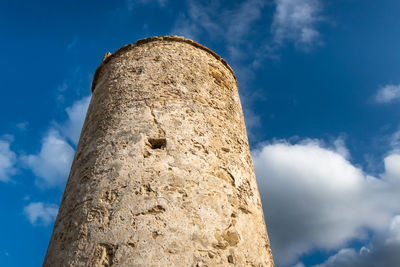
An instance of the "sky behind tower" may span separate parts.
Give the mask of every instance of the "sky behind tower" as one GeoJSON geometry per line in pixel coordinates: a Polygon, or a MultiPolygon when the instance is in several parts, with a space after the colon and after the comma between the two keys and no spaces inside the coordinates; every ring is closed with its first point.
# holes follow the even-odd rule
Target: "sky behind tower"
{"type": "Polygon", "coordinates": [[[238,1],[216,0],[199,1],[189,0],[169,0],[69,1],[50,1],[2,0],[0,4],[0,47],[3,54],[0,64],[1,81],[0,103],[0,210],[3,219],[0,223],[0,261],[2,266],[39,266],[43,261],[90,97],[90,85],[95,70],[106,52],[113,52],[124,45],[145,37],[174,34],[190,38],[208,47],[226,59],[236,73],[256,173],[275,262],[278,267],[379,266],[400,266],[400,88],[400,2],[395,0],[246,0],[238,1]]]}

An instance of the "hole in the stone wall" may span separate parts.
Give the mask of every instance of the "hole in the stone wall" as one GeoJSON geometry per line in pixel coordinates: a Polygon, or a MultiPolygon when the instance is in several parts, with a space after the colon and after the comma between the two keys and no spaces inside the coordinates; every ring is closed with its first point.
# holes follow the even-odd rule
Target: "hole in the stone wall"
{"type": "Polygon", "coordinates": [[[149,138],[148,141],[150,144],[152,149],[164,149],[166,146],[166,139],[164,138],[149,138]]]}

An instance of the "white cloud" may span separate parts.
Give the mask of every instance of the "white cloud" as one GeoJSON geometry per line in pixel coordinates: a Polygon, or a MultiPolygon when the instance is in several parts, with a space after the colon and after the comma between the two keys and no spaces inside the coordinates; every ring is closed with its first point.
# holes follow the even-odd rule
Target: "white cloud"
{"type": "Polygon", "coordinates": [[[87,96],[73,103],[72,107],[66,107],[66,112],[68,115],[68,120],[61,126],[61,130],[64,135],[72,142],[76,145],[78,143],[80,134],[84,121],[88,107],[90,102],[91,96],[87,96]]]}
{"type": "Polygon", "coordinates": [[[337,253],[330,257],[322,264],[313,266],[314,267],[334,267],[338,266],[345,267],[356,267],[360,266],[367,267],[390,266],[399,266],[400,260],[400,253],[399,255],[400,247],[400,216],[396,215],[391,221],[386,229],[377,233],[373,239],[368,245],[361,248],[358,252],[352,248],[348,248],[340,249],[337,253]]]}
{"type": "Polygon", "coordinates": [[[27,155],[21,157],[22,162],[29,168],[31,169],[37,178],[36,180],[36,184],[41,187],[58,187],[62,188],[64,186],[69,174],[71,164],[75,153],[74,149],[68,142],[68,140],[75,145],[77,144],[90,100],[90,96],[87,96],[73,103],[71,107],[66,108],[68,119],[60,125],[50,128],[46,135],[43,139],[41,149],[39,153],[35,155],[27,155]]]}
{"type": "Polygon", "coordinates": [[[12,141],[12,137],[10,136],[6,136],[1,139],[0,140],[0,181],[7,182],[11,180],[11,176],[15,174],[17,170],[16,170],[15,166],[16,162],[16,155],[14,152],[10,150],[10,144],[12,141]]]}
{"type": "Polygon", "coordinates": [[[386,244],[389,244],[396,243],[400,244],[400,215],[396,215],[392,220],[389,227],[389,232],[388,236],[386,240],[386,244]]]}
{"type": "Polygon", "coordinates": [[[334,250],[344,246],[349,240],[358,239],[362,240],[367,238],[366,230],[378,231],[386,227],[394,214],[400,211],[400,193],[400,154],[389,154],[385,159],[385,172],[381,175],[380,179],[364,174],[362,170],[350,163],[344,156],[348,156],[343,144],[336,144],[336,148],[326,148],[317,140],[305,140],[295,145],[283,141],[266,145],[254,153],[253,158],[270,237],[275,260],[279,266],[287,266],[296,262],[299,257],[314,249],[334,250]]]}
{"type": "Polygon", "coordinates": [[[40,152],[36,155],[21,156],[22,161],[30,168],[37,177],[36,183],[40,186],[51,187],[63,187],[68,176],[74,153],[74,149],[60,136],[58,132],[53,129],[51,129],[44,138],[42,142],[42,146],[40,152]]]}
{"type": "Polygon", "coordinates": [[[400,98],[400,84],[398,85],[387,85],[379,89],[375,97],[375,100],[379,103],[387,103],[391,102],[395,100],[399,100],[400,98]]]}
{"type": "Polygon", "coordinates": [[[395,151],[400,151],[400,130],[397,130],[391,137],[390,141],[390,145],[393,149],[395,151]]]}
{"type": "Polygon", "coordinates": [[[355,259],[359,257],[359,253],[356,252],[355,249],[350,248],[346,248],[344,249],[340,249],[338,253],[330,257],[322,264],[314,266],[315,267],[342,266],[347,265],[351,262],[353,265],[355,260],[355,259]]]}
{"type": "Polygon", "coordinates": [[[385,172],[382,176],[387,180],[392,181],[397,183],[400,178],[400,154],[395,153],[387,156],[384,159],[385,172]]]}
{"type": "Polygon", "coordinates": [[[342,137],[338,137],[333,143],[334,147],[335,147],[335,151],[346,159],[348,159],[350,158],[350,154],[346,146],[345,145],[344,139],[342,137]]]}
{"type": "Polygon", "coordinates": [[[271,30],[274,36],[274,41],[281,45],[286,41],[294,42],[297,48],[308,49],[317,43],[320,39],[320,34],[316,28],[318,22],[322,20],[320,13],[321,11],[321,3],[317,0],[275,0],[276,8],[273,19],[271,30]]]}
{"type": "Polygon", "coordinates": [[[37,224],[41,224],[45,226],[49,225],[56,217],[58,212],[58,206],[54,204],[48,204],[40,202],[34,202],[27,205],[29,206],[24,207],[24,213],[27,217],[30,223],[35,225],[37,224]]]}

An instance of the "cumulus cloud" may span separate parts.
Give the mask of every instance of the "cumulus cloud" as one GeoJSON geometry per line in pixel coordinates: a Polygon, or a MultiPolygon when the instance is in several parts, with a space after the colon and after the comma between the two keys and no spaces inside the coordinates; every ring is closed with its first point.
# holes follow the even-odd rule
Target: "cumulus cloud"
{"type": "Polygon", "coordinates": [[[12,179],[10,177],[16,173],[16,167],[15,169],[16,159],[17,159],[16,154],[12,151],[10,149],[10,145],[12,141],[13,138],[10,136],[4,136],[0,141],[0,181],[4,182],[8,182],[12,179]]]}
{"type": "Polygon", "coordinates": [[[334,267],[338,266],[345,267],[355,267],[359,266],[368,267],[393,266],[398,266],[400,261],[400,253],[399,255],[400,247],[400,216],[398,215],[393,218],[385,231],[380,231],[368,245],[363,247],[358,251],[352,248],[347,248],[339,250],[337,253],[327,259],[324,263],[313,266],[316,267],[334,267]]]}
{"type": "Polygon", "coordinates": [[[377,93],[375,97],[375,100],[379,103],[389,103],[395,100],[399,100],[400,98],[400,84],[398,85],[387,85],[380,88],[377,93]]]}
{"type": "Polygon", "coordinates": [[[378,231],[385,229],[393,216],[400,211],[399,203],[400,199],[400,154],[390,154],[385,159],[385,172],[378,178],[367,175],[359,168],[347,161],[348,153],[341,142],[337,143],[331,148],[326,147],[323,143],[317,140],[304,140],[296,144],[291,144],[284,141],[266,145],[253,153],[253,158],[259,187],[275,260],[279,266],[288,266],[297,262],[298,258],[313,249],[334,250],[345,246],[348,241],[356,239],[361,240],[367,240],[367,230],[378,231]]]}
{"type": "Polygon", "coordinates": [[[390,145],[393,149],[395,151],[400,151],[400,130],[398,130],[391,136],[390,141],[390,145]]]}
{"type": "Polygon", "coordinates": [[[33,202],[28,205],[29,206],[24,207],[24,213],[31,224],[37,225],[38,224],[46,226],[50,224],[56,217],[58,212],[58,206],[54,204],[48,204],[40,202],[33,202]]]}
{"type": "Polygon", "coordinates": [[[350,158],[350,154],[349,151],[345,145],[344,139],[341,137],[339,138],[337,138],[333,143],[335,149],[335,153],[336,152],[342,156],[346,159],[348,159],[350,158]]]}
{"type": "Polygon", "coordinates": [[[276,8],[273,18],[273,22],[271,28],[271,30],[274,36],[274,41],[279,44],[282,44],[286,41],[294,42],[297,48],[308,49],[317,43],[320,39],[320,34],[317,29],[317,23],[323,19],[320,14],[321,10],[321,3],[317,0],[275,0],[276,8]]]}
{"type": "Polygon", "coordinates": [[[64,135],[72,142],[76,145],[78,143],[80,134],[84,121],[87,110],[90,102],[91,96],[87,96],[73,103],[72,107],[66,107],[66,112],[68,115],[68,120],[61,126],[61,130],[64,135]]]}
{"type": "Polygon", "coordinates": [[[36,182],[38,186],[51,187],[64,187],[70,168],[74,154],[74,149],[60,136],[58,132],[53,129],[51,129],[42,141],[42,146],[40,152],[35,155],[29,155],[21,157],[22,161],[31,169],[37,178],[36,182]]]}
{"type": "Polygon", "coordinates": [[[385,244],[391,244],[396,243],[400,244],[400,215],[396,215],[392,220],[389,227],[389,233],[387,238],[386,239],[385,244]]]}

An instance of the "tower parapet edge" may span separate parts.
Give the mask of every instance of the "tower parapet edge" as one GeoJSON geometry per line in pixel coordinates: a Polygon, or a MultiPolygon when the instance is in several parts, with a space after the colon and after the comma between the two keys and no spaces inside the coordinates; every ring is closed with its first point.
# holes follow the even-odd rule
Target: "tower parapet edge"
{"type": "Polygon", "coordinates": [[[109,56],[103,58],[101,65],[97,69],[94,75],[91,88],[93,93],[95,88],[100,71],[104,65],[113,58],[128,50],[147,43],[158,41],[181,42],[186,43],[203,50],[209,53],[224,64],[231,72],[234,77],[236,82],[236,77],[233,70],[225,60],[216,53],[210,49],[190,39],[181,36],[171,35],[166,36],[155,36],[137,40],[134,44],[128,44],[120,48],[115,52],[109,56]]]}
{"type": "Polygon", "coordinates": [[[191,40],[174,36],[148,38],[123,47],[113,54],[105,56],[93,79],[91,100],[43,266],[270,266],[274,266],[250,153],[236,79],[232,70],[226,62],[211,50],[191,40]]]}

